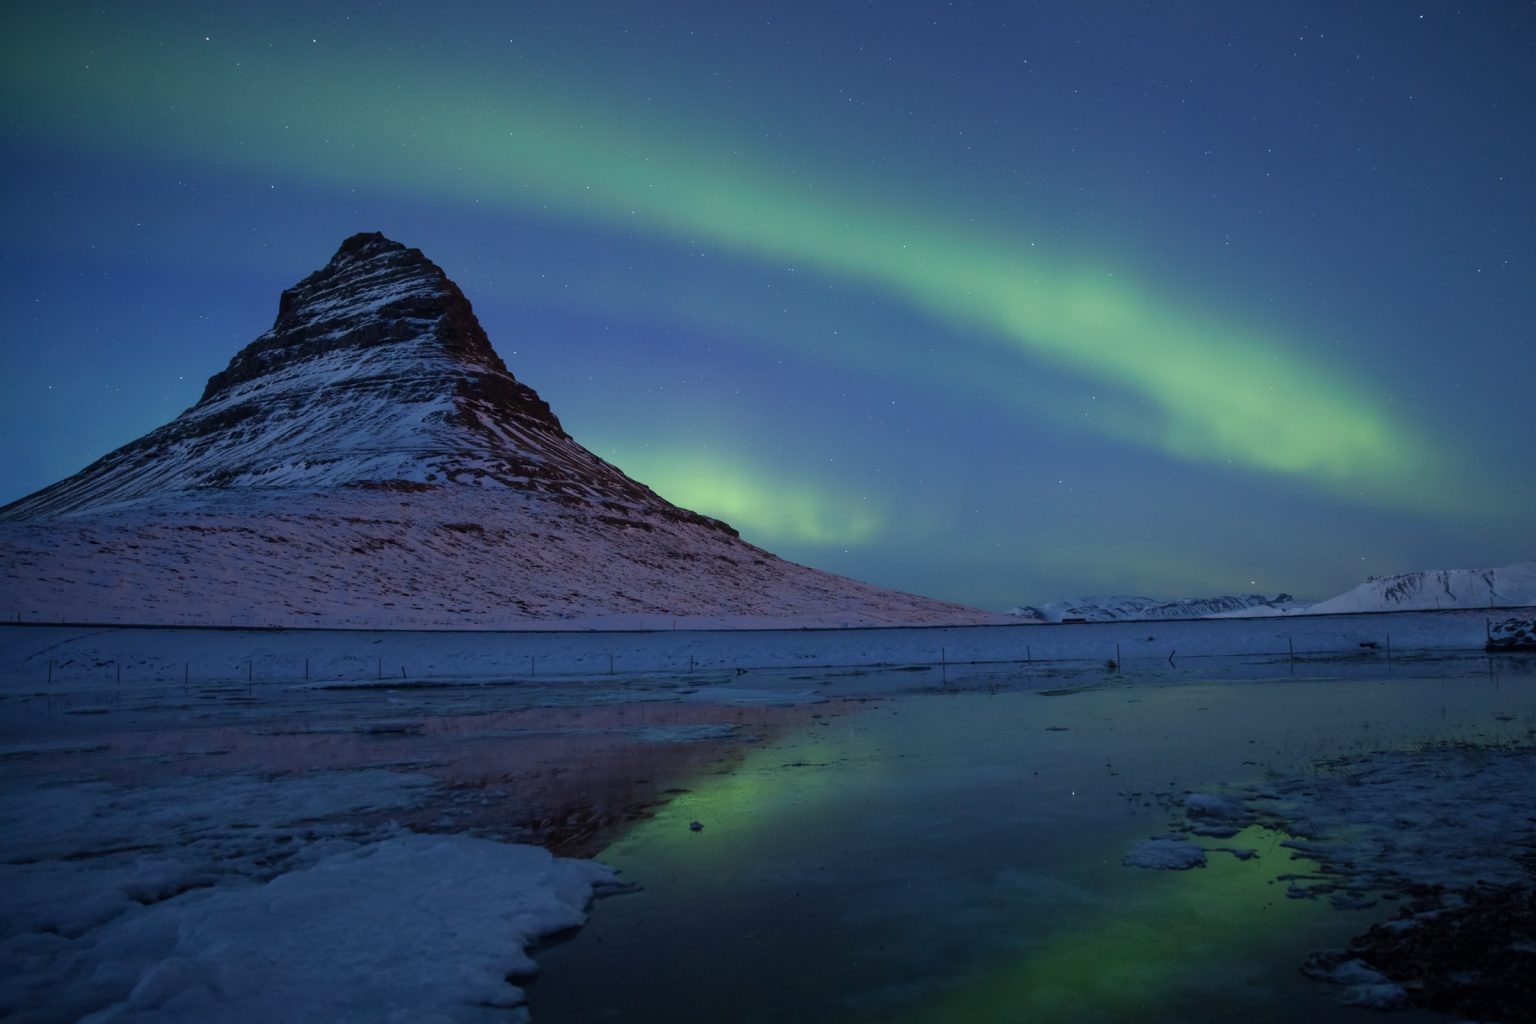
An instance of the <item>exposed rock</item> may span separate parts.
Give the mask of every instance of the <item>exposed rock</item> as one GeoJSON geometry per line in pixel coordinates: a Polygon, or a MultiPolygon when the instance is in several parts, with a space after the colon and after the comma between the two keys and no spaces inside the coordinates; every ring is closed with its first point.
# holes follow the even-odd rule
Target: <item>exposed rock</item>
{"type": "Polygon", "coordinates": [[[1460,893],[1448,907],[1437,901],[1405,909],[1399,918],[1375,926],[1351,943],[1350,954],[1401,987],[1414,1005],[1472,1020],[1510,1022],[1536,1020],[1536,889],[1528,883],[1508,886],[1477,885],[1460,893]]]}
{"type": "Polygon", "coordinates": [[[1529,619],[1509,618],[1490,627],[1486,648],[1489,652],[1502,651],[1536,651],[1536,620],[1529,619]]]}

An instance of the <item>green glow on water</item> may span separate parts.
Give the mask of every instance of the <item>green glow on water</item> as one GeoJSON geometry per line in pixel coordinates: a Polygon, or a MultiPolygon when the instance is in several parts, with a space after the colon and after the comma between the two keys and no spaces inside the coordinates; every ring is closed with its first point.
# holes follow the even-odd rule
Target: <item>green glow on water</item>
{"type": "MultiPolygon", "coordinates": [[[[1277,845],[1285,837],[1252,826],[1231,839],[1206,844],[1259,849],[1261,862],[1241,862],[1225,852],[1210,852],[1207,868],[1180,872],[1133,871],[1116,895],[1125,902],[1059,933],[1043,936],[1015,955],[1000,957],[959,979],[951,989],[912,1008],[907,1020],[1020,1021],[1044,1022],[1180,1020],[1181,1000],[1188,1001],[1198,979],[1209,985],[1212,974],[1223,974],[1238,999],[1258,964],[1278,964],[1281,971],[1295,970],[1284,938],[1303,928],[1314,928],[1331,909],[1285,896],[1283,883],[1265,884],[1279,861],[1300,874],[1316,867],[1309,861],[1289,862],[1289,852],[1277,845]]],[[[1020,921],[1021,931],[1027,935],[1032,923],[1020,921]]]]}
{"type": "Polygon", "coordinates": [[[618,956],[633,933],[645,936],[631,955],[662,943],[679,964],[696,964],[685,1020],[739,998],[762,999],[805,1020],[1106,1022],[1215,1020],[1226,1011],[1272,1022],[1324,1000],[1295,974],[1307,949],[1339,944],[1368,917],[1289,897],[1278,875],[1316,870],[1278,845],[1286,836],[1252,827],[1229,839],[1206,840],[1208,867],[1179,873],[1124,868],[1120,860],[1136,841],[1167,829],[1163,812],[1131,809],[1115,791],[1167,783],[1192,736],[1229,747],[1216,761],[1270,749],[1308,717],[1291,704],[1323,696],[1322,688],[1239,687],[1219,712],[1191,715],[1216,696],[1204,686],[1143,694],[1116,687],[1075,696],[936,694],[841,708],[778,743],[751,747],[736,767],[689,780],[687,791],[597,855],[649,889],[646,897],[596,915],[597,952],[618,956]],[[1233,751],[1225,726],[1269,720],[1272,734],[1233,751]],[[781,998],[764,990],[764,971],[794,992],[781,998]],[[1256,849],[1258,858],[1241,862],[1219,847],[1256,849]],[[1111,757],[1120,777],[1105,773],[1111,757]]]}

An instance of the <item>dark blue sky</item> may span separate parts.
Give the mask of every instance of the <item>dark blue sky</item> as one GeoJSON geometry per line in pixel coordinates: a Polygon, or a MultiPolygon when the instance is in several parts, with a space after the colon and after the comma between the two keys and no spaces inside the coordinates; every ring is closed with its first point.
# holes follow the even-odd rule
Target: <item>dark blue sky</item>
{"type": "Polygon", "coordinates": [[[750,539],[794,559],[895,587],[996,607],[1104,589],[1177,597],[1238,589],[1328,596],[1375,572],[1502,563],[1531,555],[1536,297],[1535,8],[1530,4],[772,4],[440,4],[276,3],[239,11],[203,4],[9,6],[3,16],[3,431],[0,500],[18,498],[177,415],[238,348],[270,326],[279,291],[324,263],[346,234],[374,229],[422,249],[462,285],[510,369],[546,397],[577,439],[679,503],[731,520],[750,539]]]}

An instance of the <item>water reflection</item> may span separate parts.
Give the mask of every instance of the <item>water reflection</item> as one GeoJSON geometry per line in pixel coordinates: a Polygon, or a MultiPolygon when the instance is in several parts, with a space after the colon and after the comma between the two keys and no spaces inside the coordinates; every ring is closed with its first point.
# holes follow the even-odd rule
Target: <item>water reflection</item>
{"type": "Polygon", "coordinates": [[[600,701],[586,706],[563,698],[555,705],[446,714],[415,697],[404,707],[383,690],[360,706],[355,694],[339,704],[307,696],[299,714],[292,704],[240,708],[238,714],[189,723],[178,706],[153,706],[101,716],[63,718],[58,735],[26,743],[8,767],[40,783],[52,778],[97,779],[130,786],[211,773],[255,773],[265,776],[304,772],[380,768],[422,774],[440,783],[428,804],[384,815],[420,832],[462,832],[537,843],[565,856],[591,856],[622,828],[678,794],[695,779],[730,770],[752,747],[813,721],[834,719],[851,703],[724,704],[684,699],[615,701],[616,693],[587,691],[600,701]]]}
{"type": "Polygon", "coordinates": [[[1348,658],[1185,662],[1152,672],[1067,671],[1026,664],[746,673],[542,686],[188,691],[182,704],[148,692],[103,705],[99,694],[9,700],[0,706],[5,731],[28,739],[5,763],[18,780],[103,778],[128,784],[216,772],[278,773],[373,767],[424,774],[439,783],[428,806],[386,813],[412,828],[541,841],[564,853],[599,855],[645,889],[601,903],[580,935],[540,957],[546,971],[532,991],[535,1018],[555,1022],[618,1018],[679,1021],[1178,1020],[1354,1020],[1295,971],[1308,949],[1338,944],[1385,911],[1343,911],[1287,899],[1277,875],[1300,870],[1273,832],[1253,831],[1225,843],[1259,849],[1253,862],[1213,853],[1209,868],[1176,875],[1128,870],[1120,860],[1134,842],[1162,832],[1186,790],[1301,773],[1315,762],[1419,743],[1527,743],[1536,726],[1530,656],[1418,660],[1365,652],[1348,658]]]}
{"type": "Polygon", "coordinates": [[[1215,844],[1257,848],[1252,862],[1215,853],[1206,869],[1174,874],[1127,870],[1119,861],[1134,842],[1163,831],[1186,790],[1303,771],[1316,759],[1437,741],[1516,742],[1536,726],[1536,692],[1530,672],[1465,675],[1206,683],[1146,679],[1022,691],[993,679],[966,691],[894,694],[834,720],[815,721],[751,752],[726,775],[707,775],[599,853],[645,891],[604,902],[577,938],[540,956],[546,972],[531,994],[536,1019],[996,1021],[1354,1020],[1354,1015],[1296,972],[1307,950],[1341,943],[1386,910],[1343,910],[1288,898],[1278,875],[1311,870],[1276,845],[1283,836],[1257,829],[1215,844]]]}

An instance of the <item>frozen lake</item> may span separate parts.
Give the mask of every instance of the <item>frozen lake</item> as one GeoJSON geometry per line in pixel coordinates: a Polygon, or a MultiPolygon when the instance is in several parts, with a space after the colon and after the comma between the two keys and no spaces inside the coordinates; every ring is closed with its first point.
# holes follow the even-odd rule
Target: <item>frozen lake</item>
{"type": "MultiPolygon", "coordinates": [[[[245,980],[204,933],[198,951],[154,946],[238,921],[248,938],[244,958],[335,927],[351,936],[346,957],[320,943],[285,969],[288,1002],[238,997],[250,1020],[278,1012],[310,1020],[410,1006],[446,1020],[1361,1021],[1340,986],[1320,984],[1297,969],[1307,956],[1394,916],[1415,873],[1475,872],[1491,882],[1527,844],[1536,810],[1536,658],[1432,653],[1401,640],[1451,629],[1476,640],[1479,616],[1362,617],[1314,627],[1298,658],[1218,656],[1239,627],[1188,624],[1005,630],[1005,638],[1057,648],[1058,663],[987,659],[979,632],[532,636],[223,633],[13,627],[0,633],[1,1009],[19,1020],[72,1020],[90,1011],[155,1012],[158,1020],[241,1019],[225,993],[273,991],[272,977],[245,980]],[[638,889],[598,899],[580,931],[568,931],[601,874],[507,862],[498,853],[543,845],[561,856],[593,857],[638,889]],[[1204,852],[1205,866],[1179,872],[1126,866],[1126,858],[1152,837],[1204,852]],[[403,880],[439,882],[407,948],[398,925],[403,880]],[[559,897],[509,923],[480,919],[488,904],[521,899],[509,879],[559,897]],[[360,901],[316,923],[306,883],[352,885],[360,901]],[[1096,661],[1095,652],[1159,642],[1192,655],[1096,661]],[[252,908],[290,889],[291,916],[251,930],[252,908]],[[515,658],[566,659],[573,670],[508,672],[515,658]],[[629,676],[607,659],[650,657],[659,663],[629,676]],[[1336,864],[1377,864],[1368,880],[1334,875],[1336,864]],[[385,966],[401,991],[377,992],[365,980],[385,966]],[[1281,846],[1307,820],[1316,849],[1281,846]],[[1389,630],[1399,647],[1361,647],[1389,630]],[[1316,637],[1334,636],[1334,653],[1319,652],[1316,637]]],[[[1452,1019],[1409,1010],[1399,1020],[1452,1019]]]]}

